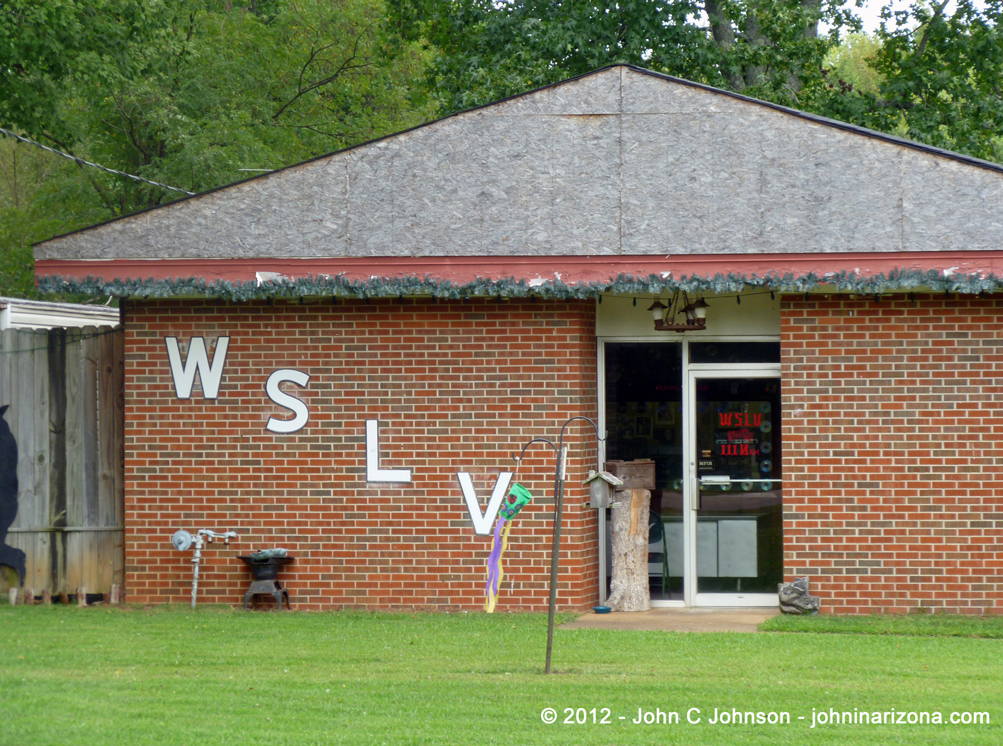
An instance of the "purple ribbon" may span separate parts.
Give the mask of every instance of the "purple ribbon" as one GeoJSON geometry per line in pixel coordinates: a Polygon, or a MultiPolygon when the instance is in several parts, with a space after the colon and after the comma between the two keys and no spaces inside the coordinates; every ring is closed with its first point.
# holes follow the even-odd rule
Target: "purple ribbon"
{"type": "Polygon", "coordinates": [[[494,545],[488,559],[488,578],[486,590],[487,595],[493,595],[497,598],[500,567],[501,545],[501,532],[506,519],[501,515],[496,522],[496,528],[494,534],[494,545]]]}

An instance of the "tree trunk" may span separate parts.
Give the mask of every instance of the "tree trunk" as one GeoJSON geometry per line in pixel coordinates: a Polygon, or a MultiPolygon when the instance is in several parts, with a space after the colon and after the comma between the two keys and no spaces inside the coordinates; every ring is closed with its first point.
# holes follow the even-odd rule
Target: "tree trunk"
{"type": "Polygon", "coordinates": [[[611,584],[611,593],[608,604],[613,611],[646,611],[650,609],[648,562],[650,491],[635,489],[618,493],[611,512],[612,573],[611,584]]]}
{"type": "MultiPolygon", "coordinates": [[[[760,29],[758,17],[754,10],[750,9],[747,13],[744,26],[744,34],[747,44],[752,48],[769,44],[769,40],[765,38],[760,29]]],[[[759,65],[748,65],[745,71],[745,87],[763,85],[766,68],[759,65]]]]}
{"type": "MultiPolygon", "coordinates": [[[[706,0],[704,7],[709,19],[713,37],[717,45],[725,52],[735,43],[734,34],[730,20],[721,8],[719,0],[706,0]]],[[[733,91],[740,92],[745,86],[742,76],[730,70],[723,70],[733,91]]]]}

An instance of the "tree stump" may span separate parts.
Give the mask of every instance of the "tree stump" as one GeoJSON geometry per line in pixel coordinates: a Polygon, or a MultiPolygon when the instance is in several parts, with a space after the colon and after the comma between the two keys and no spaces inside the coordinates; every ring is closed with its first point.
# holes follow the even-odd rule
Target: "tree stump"
{"type": "Polygon", "coordinates": [[[611,512],[612,573],[611,584],[611,593],[608,604],[613,611],[646,611],[650,609],[650,601],[648,563],[650,491],[640,489],[632,489],[617,493],[611,512]]]}

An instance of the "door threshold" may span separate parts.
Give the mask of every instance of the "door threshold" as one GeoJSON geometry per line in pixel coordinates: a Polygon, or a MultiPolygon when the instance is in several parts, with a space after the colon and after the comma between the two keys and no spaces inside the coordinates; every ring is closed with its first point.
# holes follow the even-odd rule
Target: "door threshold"
{"type": "Polygon", "coordinates": [[[779,607],[779,596],[775,593],[698,593],[693,606],[710,608],[719,607],[735,608],[756,607],[764,608],[769,607],[779,607]]]}

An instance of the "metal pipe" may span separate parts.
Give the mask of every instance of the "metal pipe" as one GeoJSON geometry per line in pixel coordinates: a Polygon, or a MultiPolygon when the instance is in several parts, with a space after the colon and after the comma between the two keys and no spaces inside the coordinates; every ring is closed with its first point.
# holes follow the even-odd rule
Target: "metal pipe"
{"type": "Polygon", "coordinates": [[[192,561],[194,565],[193,581],[192,590],[191,607],[194,611],[196,604],[197,591],[198,583],[199,568],[201,557],[201,549],[203,545],[202,531],[199,531],[194,541],[195,547],[195,553],[192,561]]]}
{"type": "Polygon", "coordinates": [[[197,531],[194,541],[195,551],[192,561],[194,566],[193,571],[193,578],[191,608],[194,609],[196,605],[198,583],[199,569],[201,558],[201,551],[204,544],[207,540],[210,544],[213,539],[223,539],[225,544],[228,545],[231,538],[237,538],[237,533],[233,531],[222,532],[222,533],[207,529],[202,529],[197,531]]]}

